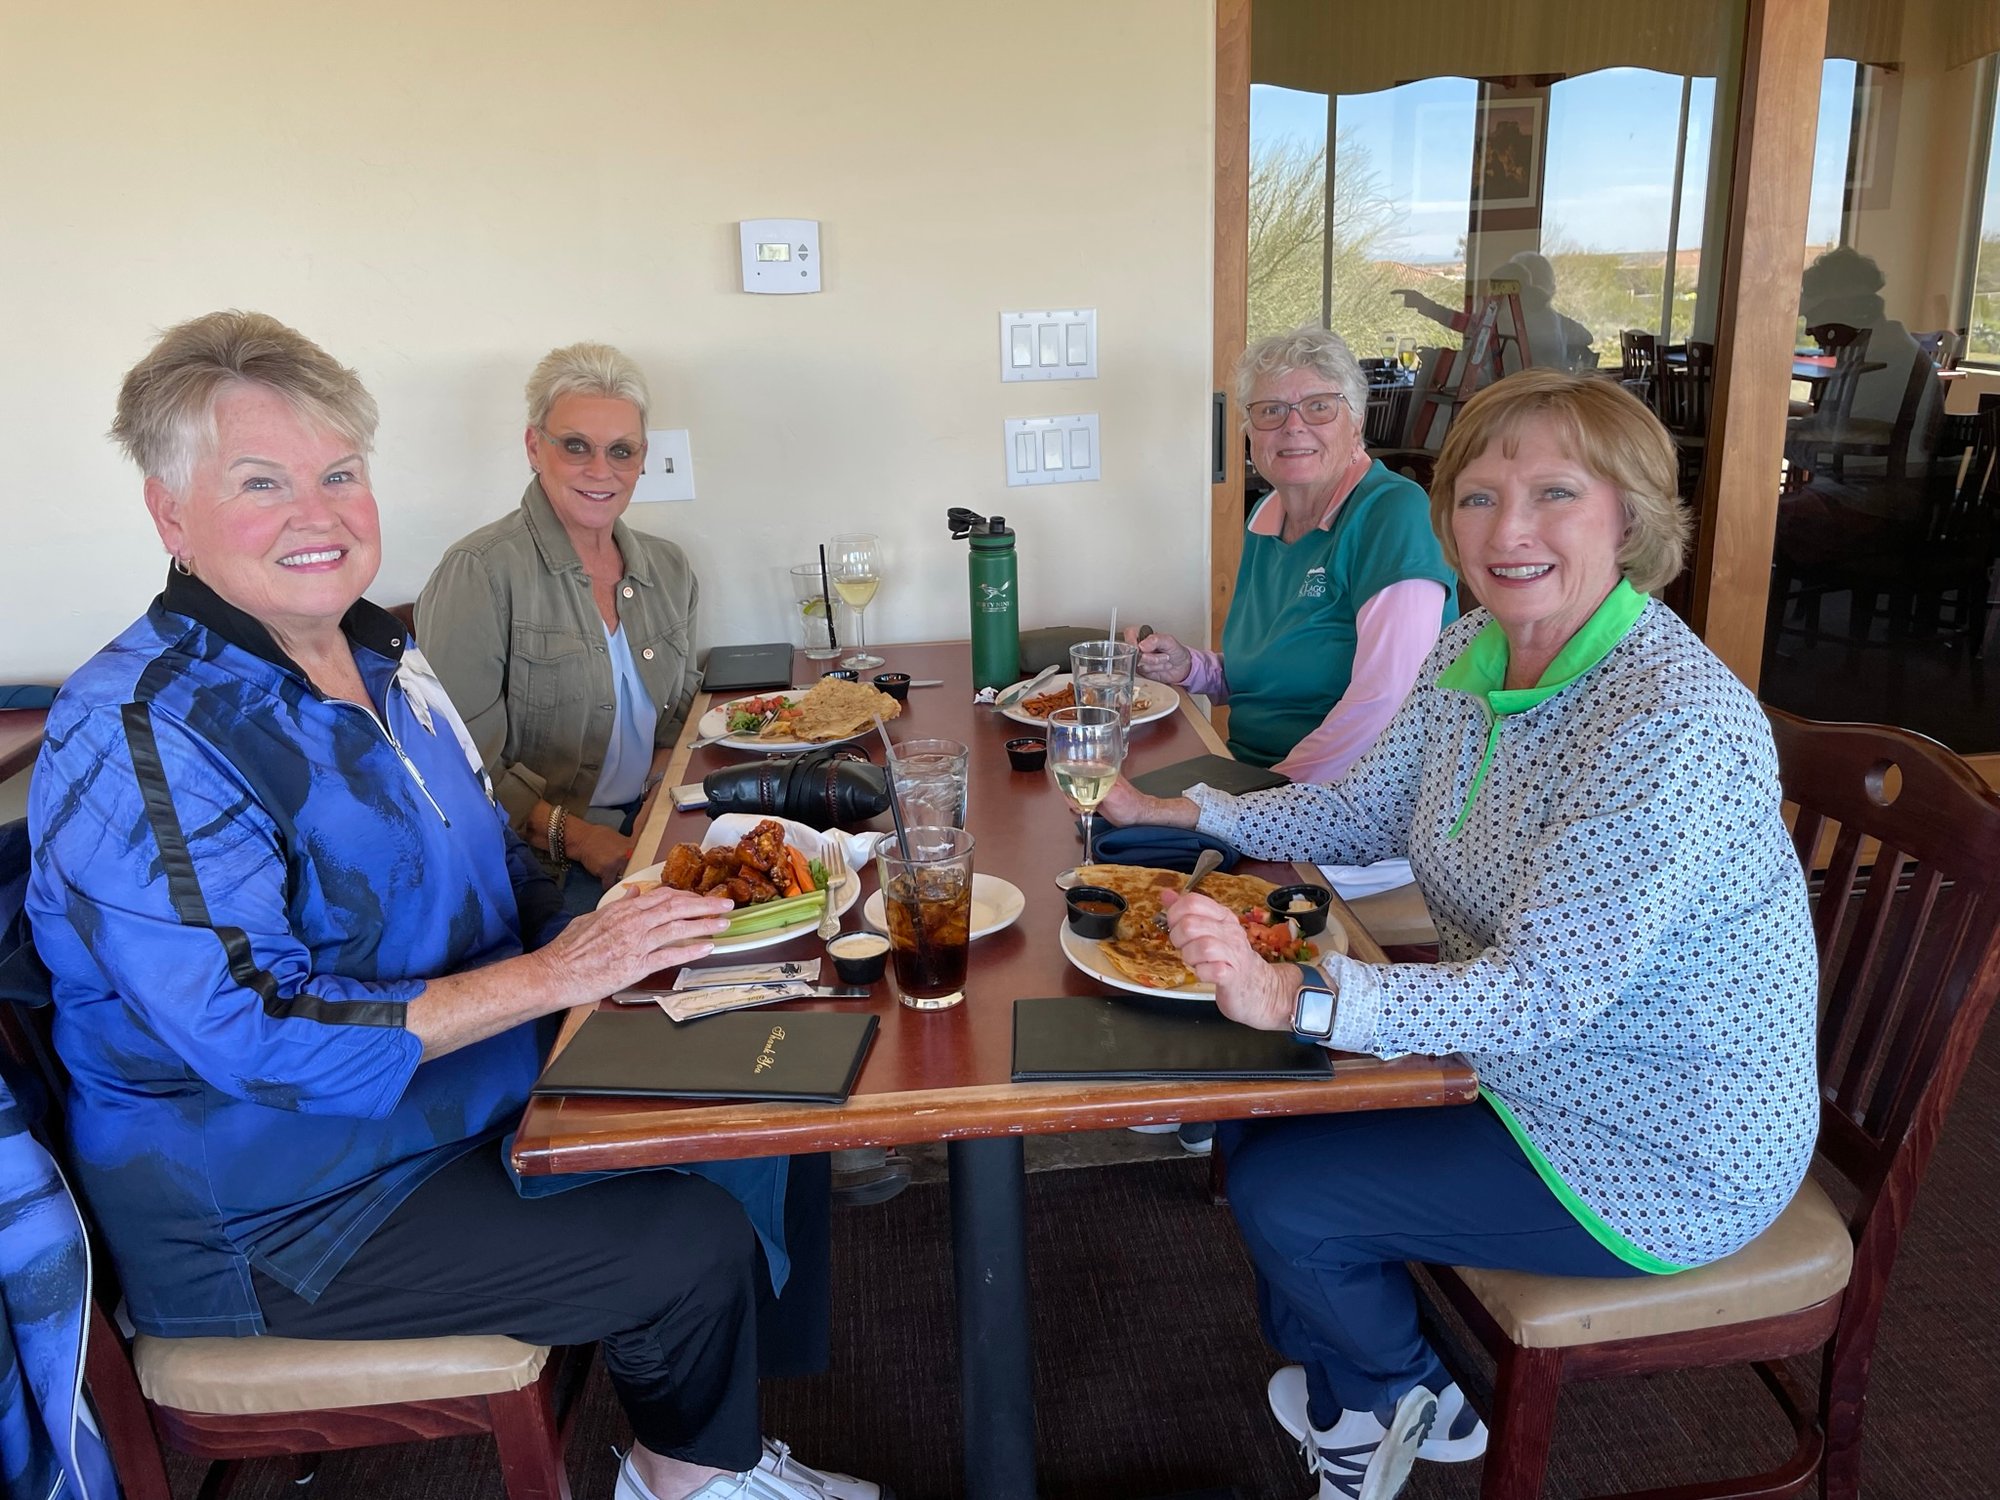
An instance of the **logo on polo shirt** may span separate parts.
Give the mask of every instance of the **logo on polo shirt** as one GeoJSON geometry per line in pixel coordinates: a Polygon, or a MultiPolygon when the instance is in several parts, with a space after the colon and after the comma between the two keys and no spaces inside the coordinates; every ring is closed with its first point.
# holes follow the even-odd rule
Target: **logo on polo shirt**
{"type": "Polygon", "coordinates": [[[1325,596],[1327,589],[1325,566],[1317,566],[1308,570],[1296,597],[1317,599],[1325,596]]]}

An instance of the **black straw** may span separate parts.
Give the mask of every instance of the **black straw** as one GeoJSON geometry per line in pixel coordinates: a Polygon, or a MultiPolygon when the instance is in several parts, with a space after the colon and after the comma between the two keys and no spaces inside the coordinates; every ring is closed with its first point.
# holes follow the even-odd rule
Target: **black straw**
{"type": "Polygon", "coordinates": [[[834,613],[832,607],[829,576],[825,543],[819,545],[819,555],[823,602],[828,622],[829,650],[838,651],[839,647],[834,613]]]}
{"type": "MultiPolygon", "coordinates": [[[[894,750],[880,714],[876,712],[872,717],[885,753],[884,767],[889,793],[889,805],[902,857],[907,862],[912,858],[912,852],[897,790],[893,766],[894,750]]],[[[912,945],[921,966],[928,967],[921,898],[919,890],[920,874],[915,868],[907,868],[905,874],[907,886],[903,904],[907,909],[912,926],[912,945]]],[[[885,903],[890,895],[885,888],[884,895],[885,903]]]]}

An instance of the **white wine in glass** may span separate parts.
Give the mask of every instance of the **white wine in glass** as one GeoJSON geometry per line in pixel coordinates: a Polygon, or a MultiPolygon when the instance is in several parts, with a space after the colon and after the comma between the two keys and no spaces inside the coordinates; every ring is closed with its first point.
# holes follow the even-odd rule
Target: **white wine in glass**
{"type": "Polygon", "coordinates": [[[1124,739],[1117,710],[1103,707],[1081,706],[1055,710],[1048,718],[1047,742],[1050,769],[1060,789],[1082,809],[1084,824],[1085,863],[1094,863],[1094,813],[1117,779],[1122,762],[1124,739]]]}
{"type": "Polygon", "coordinates": [[[829,548],[829,568],[834,589],[855,614],[855,651],[842,660],[843,667],[862,669],[883,666],[883,658],[866,651],[864,611],[879,589],[883,573],[880,543],[875,534],[851,533],[834,536],[829,548]]]}

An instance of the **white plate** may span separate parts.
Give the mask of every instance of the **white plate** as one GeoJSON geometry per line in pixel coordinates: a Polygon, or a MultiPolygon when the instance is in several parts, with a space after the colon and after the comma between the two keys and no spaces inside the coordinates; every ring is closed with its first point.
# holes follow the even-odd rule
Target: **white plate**
{"type": "MultiPolygon", "coordinates": [[[[739,953],[774,945],[816,931],[821,915],[816,911],[790,924],[758,934],[716,941],[714,954],[739,953]]],[[[822,857],[829,836],[793,820],[776,819],[786,830],[787,842],[807,853],[809,858],[822,857]]],[[[633,882],[657,880],[664,868],[663,861],[632,872],[608,889],[598,904],[600,909],[626,897],[633,882]]],[[[852,872],[830,892],[836,916],[846,913],[859,898],[861,882],[852,872]]],[[[711,826],[702,848],[735,842],[742,834],[719,833],[716,824],[711,826]]]]}
{"type": "MultiPolygon", "coordinates": [[[[1175,689],[1148,679],[1137,679],[1135,683],[1135,699],[1131,723],[1135,725],[1152,722],[1166,717],[1176,710],[1179,700],[1175,689]]],[[[1057,673],[1043,680],[1021,700],[1002,709],[1003,716],[1033,727],[1046,727],[1046,720],[1025,712],[1021,705],[1028,699],[1059,691],[1071,685],[1071,673],[1057,673]]]]}
{"type": "MultiPolygon", "coordinates": [[[[718,741],[721,746],[761,752],[787,753],[807,750],[854,740],[873,732],[872,723],[849,735],[830,740],[808,741],[789,739],[764,739],[749,735],[731,735],[718,741]]],[[[755,699],[776,696],[799,699],[803,693],[766,692],[762,694],[747,694],[711,708],[703,715],[697,726],[697,738],[706,738],[722,735],[727,727],[728,713],[737,704],[755,699]]]]}
{"type": "MultiPolygon", "coordinates": [[[[1011,883],[998,877],[975,872],[971,897],[971,929],[969,940],[976,940],[1010,927],[1024,911],[1025,899],[1021,891],[1011,883]]],[[[869,895],[863,909],[863,920],[878,932],[887,932],[885,905],[880,890],[869,895]]]]}
{"type": "Polygon", "coordinates": [[[1078,936],[1064,920],[1059,929],[1061,950],[1068,961],[1085,974],[1115,988],[1135,994],[1196,1001],[1214,1001],[1214,986],[1198,981],[1181,988],[1172,989],[1141,984],[1126,978],[1103,956],[1099,941],[1078,936]]]}

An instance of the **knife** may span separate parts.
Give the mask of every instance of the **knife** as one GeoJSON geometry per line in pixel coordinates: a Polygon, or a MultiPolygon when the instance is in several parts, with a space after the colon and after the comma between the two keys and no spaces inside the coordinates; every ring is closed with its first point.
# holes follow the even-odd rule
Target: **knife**
{"type": "MultiPolygon", "coordinates": [[[[608,998],[615,1003],[629,1005],[657,1004],[669,999],[693,999],[702,993],[699,989],[682,991],[627,989],[615,993],[608,998]]],[[[810,994],[789,996],[785,998],[852,999],[870,998],[874,992],[866,987],[832,985],[834,986],[809,986],[810,994]]],[[[743,988],[758,988],[763,986],[746,986],[743,988]]]]}
{"type": "MultiPolygon", "coordinates": [[[[944,685],[942,679],[914,679],[907,686],[911,688],[934,687],[944,685]]],[[[811,685],[787,687],[784,691],[793,694],[803,694],[811,691],[811,685]]]]}
{"type": "Polygon", "coordinates": [[[1052,664],[1039,672],[1025,683],[1000,695],[995,701],[995,706],[1004,708],[1010,706],[1024,698],[1041,682],[1058,671],[1058,664],[1052,664]]]}

